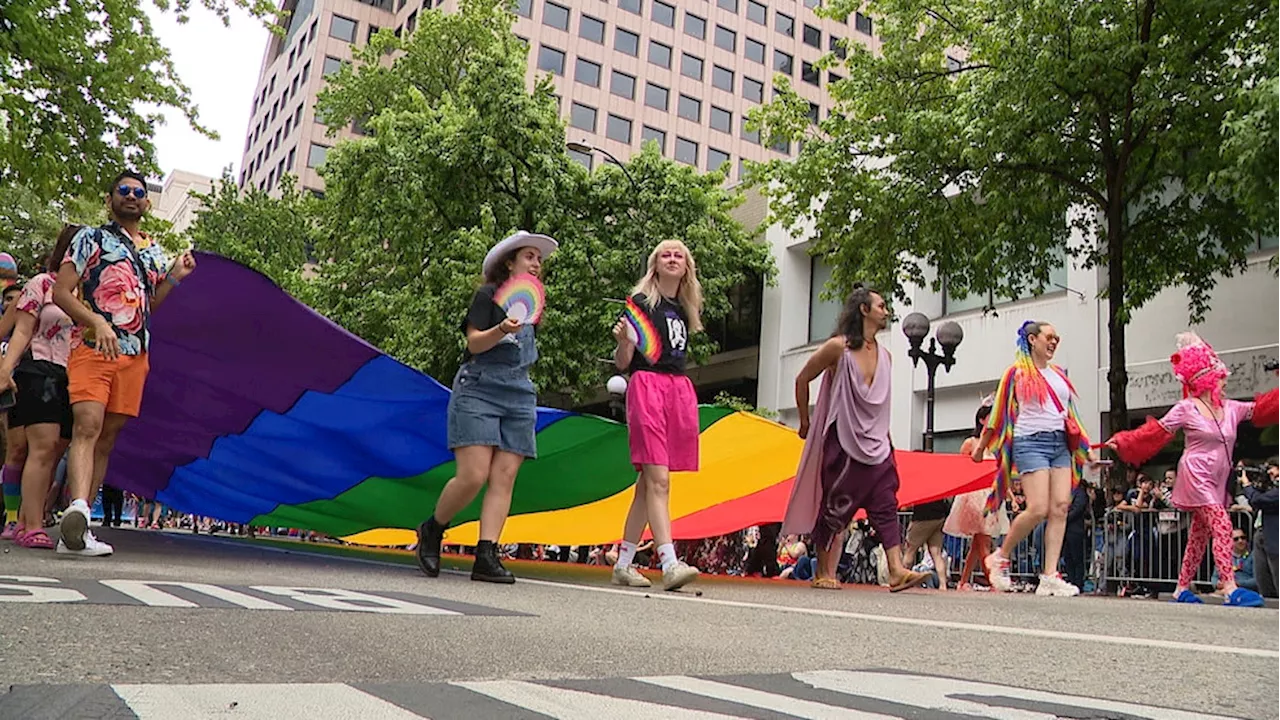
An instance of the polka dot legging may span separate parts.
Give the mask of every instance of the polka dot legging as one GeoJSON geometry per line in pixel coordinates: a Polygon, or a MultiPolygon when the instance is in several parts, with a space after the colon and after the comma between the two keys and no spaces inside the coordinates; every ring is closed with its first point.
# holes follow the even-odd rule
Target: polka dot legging
{"type": "Polygon", "coordinates": [[[1203,506],[1192,508],[1193,515],[1187,544],[1178,580],[1178,587],[1190,588],[1212,534],[1212,551],[1220,582],[1225,583],[1234,583],[1234,568],[1232,562],[1231,538],[1232,524],[1225,508],[1218,506],[1203,506]]]}

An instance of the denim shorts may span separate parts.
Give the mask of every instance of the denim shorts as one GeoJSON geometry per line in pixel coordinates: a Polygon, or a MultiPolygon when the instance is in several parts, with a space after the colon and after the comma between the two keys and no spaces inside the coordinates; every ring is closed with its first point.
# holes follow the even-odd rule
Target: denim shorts
{"type": "Polygon", "coordinates": [[[450,450],[465,446],[489,446],[528,458],[536,458],[536,393],[525,369],[469,362],[463,364],[456,375],[447,410],[447,439],[450,450]]]}
{"type": "Polygon", "coordinates": [[[1052,431],[1023,436],[1015,436],[1013,444],[1013,461],[1017,472],[1023,474],[1053,468],[1069,468],[1071,464],[1071,456],[1068,449],[1065,431],[1052,431]]]}

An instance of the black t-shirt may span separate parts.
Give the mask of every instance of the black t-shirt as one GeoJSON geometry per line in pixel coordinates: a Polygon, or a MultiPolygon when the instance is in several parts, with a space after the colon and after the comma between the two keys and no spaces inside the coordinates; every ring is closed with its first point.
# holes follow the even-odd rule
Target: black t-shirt
{"type": "MultiPolygon", "coordinates": [[[[464,337],[470,326],[483,332],[498,325],[505,319],[506,315],[502,308],[495,303],[496,285],[486,284],[477,289],[470,306],[460,325],[464,337]]],[[[473,357],[469,351],[464,349],[464,361],[473,357]]]]}
{"type": "Polygon", "coordinates": [[[685,374],[688,345],[688,318],[682,306],[676,301],[663,297],[656,304],[652,310],[648,308],[645,296],[639,293],[631,297],[635,302],[648,316],[654,327],[662,345],[662,352],[657,362],[651,365],[638,348],[634,353],[628,370],[633,373],[639,370],[646,370],[678,375],[685,374]]]}

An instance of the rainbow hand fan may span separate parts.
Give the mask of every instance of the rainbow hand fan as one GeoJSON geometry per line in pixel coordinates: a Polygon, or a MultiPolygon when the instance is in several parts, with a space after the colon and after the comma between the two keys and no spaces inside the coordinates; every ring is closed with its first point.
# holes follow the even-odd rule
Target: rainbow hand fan
{"type": "Polygon", "coordinates": [[[637,349],[646,359],[650,365],[656,365],[661,356],[662,350],[662,344],[656,328],[647,313],[631,298],[627,298],[624,316],[628,322],[629,334],[637,349]]]}
{"type": "Polygon", "coordinates": [[[544,287],[535,275],[522,274],[512,277],[495,291],[494,302],[504,310],[508,318],[514,319],[524,324],[538,324],[546,304],[544,287]]]}

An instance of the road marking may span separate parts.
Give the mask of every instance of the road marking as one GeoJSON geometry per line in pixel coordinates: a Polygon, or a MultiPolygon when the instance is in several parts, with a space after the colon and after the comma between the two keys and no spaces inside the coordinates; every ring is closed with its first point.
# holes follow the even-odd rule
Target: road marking
{"type": "Polygon", "coordinates": [[[451,684],[521,708],[563,720],[600,720],[605,717],[614,720],[741,720],[732,716],[598,694],[519,681],[487,681],[483,682],[455,682],[451,684]]]}
{"type": "Polygon", "coordinates": [[[638,677],[632,679],[651,685],[767,710],[782,711],[789,715],[808,720],[893,720],[891,716],[838,707],[734,685],[684,676],[659,676],[655,677],[638,677]]]}
{"type": "Polygon", "coordinates": [[[917,708],[1003,720],[1055,720],[1061,715],[1053,709],[1067,707],[1153,720],[1235,720],[1227,717],[1085,697],[1066,695],[985,683],[930,676],[861,671],[838,671],[793,672],[792,677],[817,689],[828,690],[862,698],[873,698],[917,708]],[[1008,700],[1018,700],[1022,706],[1045,704],[1044,709],[1024,709],[1009,706],[1008,700]]]}
{"type": "Polygon", "coordinates": [[[0,583],[0,591],[15,591],[24,594],[13,594],[6,592],[0,592],[0,602],[45,603],[65,603],[82,601],[86,599],[83,594],[75,590],[63,587],[52,588],[26,585],[37,583],[59,583],[58,579],[32,576],[0,576],[0,580],[9,580],[20,584],[0,583]]]}
{"type": "Polygon", "coordinates": [[[1025,637],[1175,650],[1190,652],[1223,654],[1272,659],[1280,658],[1280,651],[1267,649],[1226,646],[1127,636],[1094,634],[976,623],[881,615],[820,608],[811,608],[727,600],[668,593],[659,590],[643,593],[637,591],[572,583],[520,578],[518,582],[552,587],[572,588],[586,591],[629,596],[633,598],[645,597],[667,601],[717,605],[723,607],[763,610],[813,616],[831,617],[882,623],[1025,637]]]}
{"type": "Polygon", "coordinates": [[[326,609],[391,614],[434,615],[457,615],[461,613],[402,600],[348,590],[284,586],[249,586],[254,590],[280,596],[326,609]]]}
{"type": "Polygon", "coordinates": [[[219,599],[246,609],[292,611],[293,608],[233,590],[209,584],[169,581],[101,580],[101,584],[125,594],[153,607],[168,607],[189,608],[200,607],[196,604],[154,587],[158,585],[183,588],[219,599]]]}
{"type": "Polygon", "coordinates": [[[389,702],[344,684],[203,684],[181,685],[113,685],[113,689],[139,720],[165,720],[233,717],[237,720],[276,720],[287,717],[398,720],[423,720],[421,716],[407,711],[389,702]]]}

